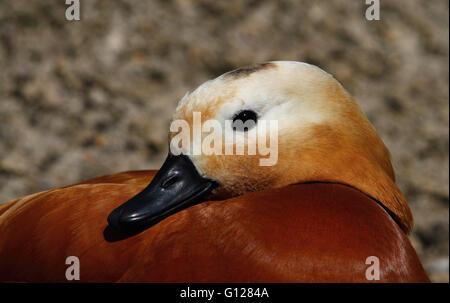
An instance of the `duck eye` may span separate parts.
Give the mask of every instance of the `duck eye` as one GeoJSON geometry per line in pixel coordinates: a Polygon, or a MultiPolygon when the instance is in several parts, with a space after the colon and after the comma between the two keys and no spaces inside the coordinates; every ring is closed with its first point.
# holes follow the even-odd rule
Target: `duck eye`
{"type": "Polygon", "coordinates": [[[255,126],[257,121],[257,115],[254,111],[248,110],[243,110],[235,115],[233,118],[233,130],[236,131],[244,131],[244,132],[249,130],[255,126]]]}

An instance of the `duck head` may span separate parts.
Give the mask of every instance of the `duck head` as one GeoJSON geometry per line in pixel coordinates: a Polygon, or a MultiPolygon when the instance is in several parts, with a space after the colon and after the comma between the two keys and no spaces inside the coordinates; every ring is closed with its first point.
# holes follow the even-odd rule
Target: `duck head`
{"type": "Polygon", "coordinates": [[[108,218],[109,224],[116,229],[123,230],[148,227],[160,221],[171,214],[208,199],[224,199],[255,191],[307,182],[332,182],[346,184],[361,191],[375,200],[387,210],[406,233],[412,229],[412,215],[408,205],[395,183],[395,177],[388,150],[366,117],[345,89],[329,74],[315,66],[298,62],[270,62],[242,68],[226,73],[215,79],[206,82],[191,93],[186,94],[178,104],[169,135],[169,154],[166,161],[147,188],[112,212],[108,218]],[[232,122],[251,122],[245,127],[240,127],[232,122]],[[213,152],[205,152],[204,147],[213,144],[213,152]],[[237,151],[239,144],[244,147],[244,154],[240,155],[237,151]],[[212,132],[217,141],[210,140],[212,132]],[[203,135],[196,137],[196,131],[203,135]]]}

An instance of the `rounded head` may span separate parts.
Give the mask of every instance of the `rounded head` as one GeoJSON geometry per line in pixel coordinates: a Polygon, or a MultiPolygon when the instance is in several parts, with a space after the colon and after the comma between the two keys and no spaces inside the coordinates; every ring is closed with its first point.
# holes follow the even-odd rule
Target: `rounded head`
{"type": "Polygon", "coordinates": [[[270,62],[238,69],[224,74],[203,84],[180,101],[173,119],[186,121],[192,130],[181,135],[182,139],[190,143],[185,147],[172,143],[173,139],[181,134],[174,131],[169,134],[170,152],[188,155],[201,175],[216,181],[219,185],[214,194],[218,198],[224,198],[264,189],[304,182],[333,182],[351,185],[377,200],[390,212],[405,231],[411,231],[412,217],[409,207],[395,184],[395,178],[388,151],[373,127],[355,102],[338,81],[316,66],[298,62],[270,62]],[[215,128],[204,124],[212,120],[223,129],[219,136],[223,143],[220,147],[215,146],[215,153],[195,153],[215,128]],[[241,116],[247,117],[254,113],[255,126],[248,129],[236,129],[226,122],[241,116]],[[201,113],[202,139],[195,139],[195,113],[201,113]],[[237,155],[237,143],[244,145],[244,155],[237,155]],[[255,155],[248,151],[254,145],[255,155]],[[233,154],[227,154],[226,150],[234,150],[233,154]],[[225,139],[231,136],[232,141],[225,139]]]}

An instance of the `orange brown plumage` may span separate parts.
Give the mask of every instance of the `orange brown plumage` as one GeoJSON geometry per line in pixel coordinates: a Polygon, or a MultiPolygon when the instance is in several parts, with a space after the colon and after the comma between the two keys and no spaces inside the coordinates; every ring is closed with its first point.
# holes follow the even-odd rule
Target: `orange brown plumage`
{"type": "Polygon", "coordinates": [[[140,234],[118,241],[106,241],[104,232],[107,227],[106,217],[111,210],[144,188],[155,174],[151,171],[123,173],[91,180],[68,187],[48,191],[4,204],[0,223],[0,281],[65,281],[66,256],[79,256],[81,281],[100,282],[349,282],[365,282],[366,257],[374,255],[380,258],[381,282],[424,282],[428,279],[407,237],[381,206],[360,192],[345,185],[322,183],[301,184],[257,192],[227,200],[205,202],[173,215],[140,234]]]}

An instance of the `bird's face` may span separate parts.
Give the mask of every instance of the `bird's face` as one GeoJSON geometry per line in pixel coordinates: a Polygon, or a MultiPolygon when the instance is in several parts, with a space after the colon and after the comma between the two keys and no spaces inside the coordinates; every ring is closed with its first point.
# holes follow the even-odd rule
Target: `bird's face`
{"type": "Polygon", "coordinates": [[[380,200],[384,199],[386,183],[393,184],[394,176],[387,149],[359,108],[342,86],[330,75],[315,66],[296,62],[272,62],[235,70],[203,84],[180,101],[174,116],[169,134],[169,155],[165,163],[152,182],[145,190],[114,211],[109,220],[112,225],[118,227],[151,225],[177,211],[202,201],[205,197],[221,199],[239,195],[254,191],[308,181],[327,181],[345,183],[357,187],[380,200]],[[376,182],[383,184],[382,188],[372,187],[376,182]]]}
{"type": "MultiPolygon", "coordinates": [[[[337,110],[335,104],[327,104],[329,90],[341,89],[340,85],[329,75],[316,67],[302,63],[274,62],[237,70],[205,83],[181,100],[172,121],[187,121],[191,132],[169,132],[170,149],[172,153],[188,155],[200,174],[205,177],[216,181],[218,185],[214,192],[215,197],[229,197],[267,188],[286,185],[299,181],[298,163],[304,160],[303,156],[311,151],[328,147],[329,139],[335,144],[334,135],[337,110]],[[201,113],[202,140],[194,140],[195,121],[194,117],[201,113]],[[221,128],[216,142],[206,141],[208,136],[217,133],[209,121],[213,121],[221,128]],[[214,152],[210,154],[203,152],[205,145],[214,146],[214,152]],[[248,124],[249,128],[239,127],[240,122],[248,124]],[[240,146],[244,149],[244,154],[237,154],[240,146]],[[316,136],[326,128],[328,133],[316,136]],[[185,141],[190,143],[182,146],[182,136],[185,141]],[[201,153],[194,152],[201,149],[201,153]]],[[[303,163],[304,170],[310,164],[303,163]]]]}

